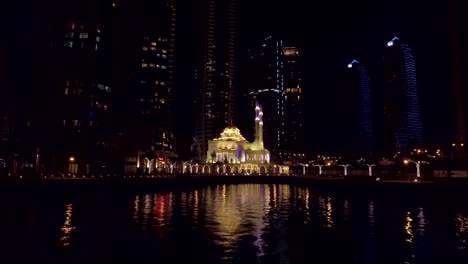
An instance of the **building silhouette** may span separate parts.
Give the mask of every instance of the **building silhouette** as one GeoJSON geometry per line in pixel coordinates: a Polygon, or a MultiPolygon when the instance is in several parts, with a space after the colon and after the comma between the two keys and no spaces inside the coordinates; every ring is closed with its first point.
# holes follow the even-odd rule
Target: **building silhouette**
{"type": "Polygon", "coordinates": [[[107,21],[112,11],[112,5],[106,5],[100,1],[73,1],[65,3],[57,2],[52,10],[47,10],[37,22],[44,32],[36,41],[41,44],[33,51],[33,65],[40,63],[36,74],[32,74],[30,78],[36,78],[38,89],[30,90],[33,98],[26,109],[17,117],[22,127],[19,136],[21,140],[21,146],[17,151],[21,162],[34,163],[37,171],[41,170],[66,173],[89,173],[96,172],[108,167],[108,154],[114,151],[109,148],[109,139],[113,91],[106,57],[109,47],[104,45],[104,31],[108,29],[107,21]]]}
{"type": "Polygon", "coordinates": [[[411,48],[396,36],[387,42],[383,58],[383,89],[381,105],[381,113],[380,120],[382,136],[379,140],[381,155],[387,158],[397,155],[407,155],[415,148],[420,148],[423,146],[422,133],[422,123],[420,115],[419,93],[417,85],[415,59],[413,54],[411,48]]]}
{"type": "Polygon", "coordinates": [[[367,69],[360,61],[354,60],[347,65],[349,74],[349,83],[350,95],[349,100],[351,100],[350,107],[350,125],[352,129],[351,133],[351,154],[353,158],[368,158],[373,156],[374,152],[374,134],[372,112],[372,105],[369,76],[367,69]]]}
{"type": "Polygon", "coordinates": [[[194,140],[191,148],[193,159],[201,161],[206,159],[207,148],[208,141],[220,134],[225,127],[233,122],[234,114],[234,83],[236,44],[236,0],[230,0],[223,1],[219,0],[204,0],[198,2],[194,11],[197,15],[194,19],[193,24],[194,32],[197,33],[194,39],[193,50],[196,55],[193,72],[194,106],[194,115],[195,125],[194,140]]]}
{"type": "MultiPolygon", "coordinates": [[[[295,163],[304,157],[304,151],[303,147],[304,137],[303,127],[304,117],[302,73],[302,68],[299,48],[292,46],[286,46],[282,39],[272,36],[268,36],[264,40],[254,47],[249,50],[248,91],[248,100],[252,109],[255,107],[255,102],[259,102],[263,106],[263,110],[266,114],[264,120],[264,143],[266,148],[270,149],[272,161],[279,162],[290,162],[295,163]]],[[[251,128],[248,134],[253,134],[251,128]]]]}
{"type": "Polygon", "coordinates": [[[173,127],[174,52],[176,10],[175,1],[161,0],[156,1],[141,0],[137,1],[129,1],[128,4],[134,11],[127,16],[133,20],[130,24],[131,32],[126,32],[124,36],[128,36],[127,45],[127,50],[131,55],[129,59],[131,67],[126,73],[130,80],[127,84],[124,100],[127,118],[124,125],[125,151],[125,171],[129,173],[140,172],[151,173],[157,171],[162,171],[177,157],[176,150],[176,139],[173,127]]]}
{"type": "Polygon", "coordinates": [[[289,162],[294,164],[299,163],[305,159],[305,150],[304,146],[305,142],[304,133],[304,123],[305,119],[304,112],[304,88],[302,74],[302,51],[296,46],[285,46],[282,50],[283,85],[284,87],[284,121],[283,128],[284,132],[283,139],[284,139],[283,148],[279,156],[282,161],[289,162]]]}

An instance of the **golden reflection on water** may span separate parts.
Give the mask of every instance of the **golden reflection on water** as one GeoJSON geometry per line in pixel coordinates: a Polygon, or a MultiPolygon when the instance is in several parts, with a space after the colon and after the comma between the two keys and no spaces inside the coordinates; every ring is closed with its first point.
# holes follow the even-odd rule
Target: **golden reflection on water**
{"type": "Polygon", "coordinates": [[[327,202],[326,209],[327,223],[327,227],[332,228],[333,228],[334,223],[332,217],[332,213],[333,211],[332,206],[331,199],[332,198],[328,197],[327,202]]]}
{"type": "Polygon", "coordinates": [[[406,240],[406,242],[411,243],[413,242],[414,237],[413,232],[413,228],[412,224],[413,220],[411,217],[411,212],[408,211],[406,215],[405,222],[406,240]]]}
{"type": "Polygon", "coordinates": [[[334,224],[333,217],[333,210],[332,201],[331,197],[327,197],[325,198],[321,196],[318,199],[318,205],[320,209],[320,213],[322,217],[324,217],[325,222],[324,226],[328,228],[333,228],[334,224]]]}
{"type": "Polygon", "coordinates": [[[73,205],[74,204],[70,203],[66,205],[65,210],[65,220],[63,225],[61,229],[61,233],[60,244],[65,247],[70,245],[70,240],[72,231],[76,228],[72,225],[72,221],[73,205]]]}
{"type": "Polygon", "coordinates": [[[464,215],[460,213],[456,216],[455,220],[456,224],[456,238],[457,236],[459,246],[458,247],[459,250],[464,250],[468,249],[468,218],[464,215]]]}
{"type": "MultiPolygon", "coordinates": [[[[208,205],[206,211],[207,218],[213,220],[209,227],[217,238],[215,241],[218,245],[222,246],[225,253],[231,253],[235,252],[239,241],[244,237],[252,237],[253,241],[253,245],[257,248],[256,254],[258,258],[264,255],[265,242],[262,237],[266,224],[267,218],[264,218],[264,214],[269,214],[265,211],[270,209],[270,187],[262,185],[243,185],[227,186],[223,185],[221,189],[218,193],[221,197],[210,197],[211,192],[206,198],[208,205]],[[213,203],[208,203],[209,201],[213,201],[213,203]]],[[[277,186],[272,186],[273,197],[277,197],[277,186]]],[[[277,203],[276,199],[273,199],[273,206],[277,203]]],[[[287,193],[282,190],[281,193],[287,193]]],[[[226,258],[231,258],[227,255],[226,258]]]]}

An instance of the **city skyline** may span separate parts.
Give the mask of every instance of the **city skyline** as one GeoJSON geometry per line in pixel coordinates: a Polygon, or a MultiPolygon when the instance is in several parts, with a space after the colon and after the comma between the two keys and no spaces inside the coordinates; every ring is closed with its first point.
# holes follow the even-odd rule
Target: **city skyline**
{"type": "MultiPolygon", "coordinates": [[[[163,81],[168,94],[158,93],[156,100],[168,108],[167,115],[159,111],[155,117],[162,145],[166,144],[169,152],[179,154],[181,159],[191,159],[190,145],[195,142],[206,142],[216,136],[228,123],[239,123],[239,117],[244,116],[246,109],[235,109],[239,101],[239,93],[249,81],[246,72],[248,61],[248,49],[267,35],[281,35],[299,45],[304,62],[303,73],[305,127],[304,148],[307,154],[327,153],[340,155],[346,142],[345,132],[340,128],[340,121],[349,106],[345,98],[340,97],[346,87],[343,78],[347,69],[347,63],[362,53],[369,59],[366,65],[370,76],[378,74],[383,45],[395,35],[404,40],[413,50],[417,66],[418,85],[421,95],[422,120],[428,132],[424,136],[429,148],[446,147],[461,140],[459,125],[455,124],[455,111],[452,106],[452,77],[449,73],[451,68],[448,45],[448,7],[441,2],[429,6],[429,13],[416,20],[411,14],[418,6],[396,2],[379,17],[374,14],[364,16],[359,6],[370,3],[363,1],[358,4],[348,6],[352,15],[340,11],[329,18],[340,22],[349,21],[349,24],[320,26],[316,23],[325,17],[314,11],[317,16],[307,16],[302,4],[294,1],[287,7],[258,0],[250,5],[246,2],[238,1],[218,7],[217,1],[211,0],[196,8],[207,12],[189,12],[195,4],[179,1],[175,5],[174,72],[172,88],[169,80],[158,80],[158,85],[163,81]],[[213,129],[195,129],[195,125],[207,126],[195,118],[197,112],[190,105],[206,101],[208,92],[199,93],[192,79],[196,75],[203,79],[200,87],[209,88],[218,94],[209,95],[226,101],[213,100],[213,110],[219,119],[213,129]],[[210,24],[200,26],[205,18],[209,21],[221,17],[209,10],[213,4],[218,9],[226,9],[227,15],[222,17],[229,22],[219,24],[229,30],[210,30],[210,24]],[[217,75],[207,74],[208,62],[220,64],[213,68],[217,75]],[[174,127],[174,132],[169,129],[159,130],[166,121],[167,127],[174,127]],[[211,38],[219,44],[206,46],[211,38]],[[205,52],[200,52],[200,45],[205,45],[205,52]],[[198,27],[209,27],[204,30],[192,30],[198,27]],[[198,56],[206,62],[200,64],[198,56]],[[375,31],[373,25],[381,26],[375,31]],[[227,40],[219,42],[218,37],[227,40]],[[200,44],[197,39],[206,40],[200,44]],[[200,20],[199,24],[190,22],[200,20]]],[[[76,7],[50,2],[61,8],[49,11],[45,6],[37,5],[37,11],[22,22],[13,17],[8,18],[24,30],[25,35],[12,34],[10,42],[2,46],[2,54],[8,54],[8,61],[1,66],[9,69],[2,73],[2,93],[10,105],[5,104],[2,131],[6,139],[14,133],[25,139],[33,139],[23,134],[28,124],[27,112],[34,112],[34,106],[41,110],[44,100],[21,99],[20,94],[31,90],[49,101],[47,81],[56,81],[64,76],[47,73],[47,77],[43,76],[46,70],[34,71],[42,62],[48,59],[42,52],[50,44],[53,28],[59,25],[57,21],[77,20],[88,12],[96,18],[85,31],[73,32],[73,40],[84,42],[94,40],[91,50],[98,51],[101,45],[109,47],[104,52],[105,63],[85,67],[90,74],[86,78],[64,78],[71,85],[67,91],[79,89],[75,81],[81,79],[97,93],[85,93],[93,98],[104,96],[95,107],[112,113],[112,117],[101,117],[106,129],[112,128],[115,133],[99,129],[91,133],[92,138],[105,131],[106,140],[97,140],[103,145],[122,144],[118,135],[131,127],[128,113],[134,111],[155,87],[151,88],[140,103],[130,104],[123,102],[131,89],[130,82],[143,89],[143,82],[155,79],[138,76],[136,72],[129,73],[137,55],[128,55],[132,41],[146,41],[138,36],[141,27],[129,18],[138,13],[128,1],[96,2],[91,5],[80,4],[76,7]],[[37,45],[27,46],[28,36],[36,36],[37,45]],[[118,98],[117,102],[103,98],[109,94],[118,98]],[[14,76],[20,74],[30,78],[17,81],[14,76]],[[121,15],[125,22],[115,23],[121,15]],[[120,27],[125,33],[118,33],[120,27]],[[31,89],[37,86],[42,89],[31,89]],[[34,26],[28,27],[34,21],[34,26]]],[[[71,125],[85,124],[95,127],[97,115],[84,110],[88,99],[80,99],[81,108],[67,102],[63,107],[78,109],[81,116],[85,112],[89,115],[78,118],[54,118],[62,122],[70,119],[71,125]]],[[[68,48],[86,45],[67,41],[63,47],[68,48]]],[[[35,146],[28,146],[29,156],[36,155],[35,146]]],[[[328,4],[322,3],[318,6],[329,11],[334,9],[328,4]]],[[[151,51],[151,40],[147,46],[138,46],[140,53],[144,47],[151,51]]],[[[12,4],[7,7],[14,11],[21,8],[12,4]]],[[[458,106],[458,112],[465,111],[464,106],[458,106]]],[[[143,25],[151,25],[153,20],[147,20],[143,25]]],[[[373,89],[382,89],[379,85],[372,84],[373,89]]],[[[148,10],[161,8],[149,5],[148,10]]],[[[458,124],[464,117],[458,114],[458,124]]],[[[90,142],[80,135],[79,140],[90,142]]],[[[73,141],[77,146],[82,147],[79,141],[73,141]]],[[[53,115],[66,114],[53,111],[53,115]]],[[[60,63],[55,66],[62,71],[60,63]]],[[[48,128],[44,122],[42,130],[48,128]]],[[[462,37],[464,32],[457,31],[462,37]]]]}

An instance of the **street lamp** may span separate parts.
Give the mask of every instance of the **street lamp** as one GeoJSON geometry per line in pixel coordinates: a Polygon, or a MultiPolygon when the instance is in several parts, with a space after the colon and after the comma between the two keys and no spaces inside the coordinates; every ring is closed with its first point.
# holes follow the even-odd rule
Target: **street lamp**
{"type": "Polygon", "coordinates": [[[344,176],[347,176],[347,167],[352,166],[348,164],[344,165],[342,164],[338,166],[342,166],[344,169],[344,176]]]}
{"type": "MultiPolygon", "coordinates": [[[[420,178],[421,176],[420,170],[421,164],[429,164],[429,162],[425,161],[418,161],[408,160],[404,160],[404,163],[407,164],[410,162],[414,163],[416,166],[417,172],[416,174],[417,178],[420,178]]],[[[416,179],[415,181],[417,181],[416,179]]]]}
{"type": "Polygon", "coordinates": [[[364,164],[368,166],[369,174],[369,176],[372,176],[372,167],[377,166],[374,164],[364,164]]]}
{"type": "Polygon", "coordinates": [[[322,166],[324,165],[312,165],[315,167],[319,167],[319,175],[323,174],[322,173],[322,166]]]}
{"type": "Polygon", "coordinates": [[[74,157],[70,157],[69,160],[70,162],[74,162],[75,158],[74,157]]]}

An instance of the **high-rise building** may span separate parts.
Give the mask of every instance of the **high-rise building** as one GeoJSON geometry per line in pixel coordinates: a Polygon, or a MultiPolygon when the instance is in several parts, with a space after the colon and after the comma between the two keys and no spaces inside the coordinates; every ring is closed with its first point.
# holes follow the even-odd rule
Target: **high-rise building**
{"type": "MultiPolygon", "coordinates": [[[[303,97],[302,64],[299,50],[297,47],[285,46],[282,39],[268,36],[260,43],[249,51],[250,60],[248,73],[249,75],[249,82],[248,86],[250,98],[249,99],[251,108],[255,107],[255,102],[259,102],[263,107],[263,111],[268,114],[264,120],[264,144],[271,152],[272,161],[297,163],[304,158],[304,150],[303,146],[304,138],[304,114],[303,97]]],[[[249,131],[251,135],[253,131],[249,131]]]]}
{"type": "Polygon", "coordinates": [[[284,109],[283,122],[282,124],[284,133],[283,138],[283,147],[281,152],[280,150],[280,160],[290,162],[294,164],[302,162],[305,158],[304,123],[305,119],[304,112],[304,95],[303,90],[304,88],[302,76],[302,55],[300,49],[297,47],[284,46],[282,50],[282,77],[284,96],[284,109]]]}
{"type": "Polygon", "coordinates": [[[134,59],[137,63],[134,71],[135,75],[134,81],[129,83],[130,91],[128,91],[129,97],[128,107],[132,117],[127,122],[128,132],[126,136],[129,145],[125,170],[129,172],[136,172],[137,169],[143,172],[151,173],[155,171],[163,171],[176,156],[176,141],[173,129],[173,106],[172,102],[174,71],[174,51],[176,10],[175,1],[160,0],[156,1],[141,0],[134,3],[138,18],[133,26],[135,30],[132,40],[128,41],[134,59]]]}
{"type": "MultiPolygon", "coordinates": [[[[283,144],[284,131],[283,127],[284,119],[284,108],[283,65],[282,56],[283,44],[282,40],[276,39],[271,36],[267,36],[261,43],[250,50],[249,53],[250,58],[248,74],[250,83],[248,84],[249,94],[249,107],[254,110],[257,102],[261,104],[265,113],[268,113],[263,120],[264,126],[264,143],[266,148],[270,149],[272,161],[279,161],[279,157],[283,144]]],[[[248,133],[253,135],[254,131],[251,129],[247,129],[248,133]]]]}
{"type": "Polygon", "coordinates": [[[467,142],[468,108],[468,76],[465,74],[468,70],[468,53],[465,48],[468,43],[466,36],[468,36],[468,29],[465,25],[468,23],[468,19],[464,12],[468,7],[468,2],[460,0],[447,0],[448,8],[448,26],[450,49],[450,56],[453,87],[453,93],[454,115],[456,119],[455,130],[452,142],[450,142],[451,150],[451,159],[462,164],[468,162],[468,153],[465,146],[467,142]]]}
{"type": "Polygon", "coordinates": [[[32,93],[38,96],[34,102],[34,108],[27,118],[26,126],[31,127],[32,137],[24,136],[23,145],[26,139],[32,139],[28,152],[32,152],[36,158],[36,165],[48,170],[75,173],[93,173],[108,168],[108,153],[113,152],[109,148],[109,123],[113,90],[111,86],[110,77],[106,70],[108,66],[105,56],[109,46],[103,47],[103,31],[109,29],[105,27],[106,20],[113,8],[110,4],[106,6],[100,1],[73,1],[66,4],[57,4],[54,9],[54,15],[50,15],[47,25],[47,50],[43,50],[44,54],[44,79],[44,89],[32,93]]]}
{"type": "Polygon", "coordinates": [[[356,158],[365,158],[372,157],[374,153],[374,135],[371,109],[372,103],[371,104],[370,82],[367,69],[361,62],[354,60],[347,65],[349,72],[349,88],[348,86],[350,97],[347,99],[351,100],[352,111],[349,111],[350,122],[352,130],[350,134],[352,143],[351,150],[352,156],[356,158]]]}
{"type": "Polygon", "coordinates": [[[398,38],[394,37],[389,41],[386,44],[383,60],[383,84],[382,105],[381,128],[382,136],[379,140],[381,147],[381,154],[387,158],[397,155],[406,155],[410,153],[413,148],[419,148],[423,146],[422,133],[422,123],[420,115],[420,108],[416,74],[415,58],[410,47],[398,38]]]}
{"type": "Polygon", "coordinates": [[[194,84],[195,94],[194,98],[195,114],[195,128],[194,141],[192,145],[192,153],[195,160],[205,160],[208,146],[208,140],[210,140],[220,133],[227,125],[233,123],[234,113],[234,83],[235,61],[236,31],[236,0],[204,0],[197,2],[197,10],[193,11],[197,14],[194,24],[194,32],[198,32],[194,42],[194,52],[197,57],[195,62],[194,75],[194,84]]]}

